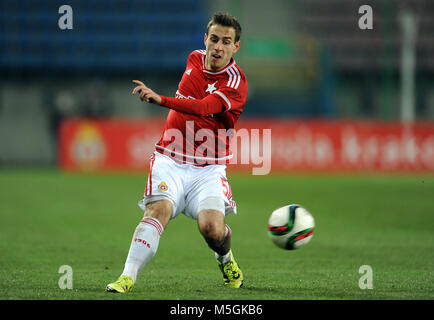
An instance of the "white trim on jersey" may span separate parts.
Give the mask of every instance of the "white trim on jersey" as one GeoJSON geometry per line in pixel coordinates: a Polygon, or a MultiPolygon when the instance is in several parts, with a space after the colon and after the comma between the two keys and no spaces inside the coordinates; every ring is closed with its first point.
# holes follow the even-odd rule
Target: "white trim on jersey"
{"type": "Polygon", "coordinates": [[[194,100],[197,98],[190,96],[185,96],[180,93],[178,89],[175,94],[176,99],[177,98],[188,99],[194,99],[194,100]]]}
{"type": "Polygon", "coordinates": [[[233,88],[233,89],[237,89],[239,85],[241,77],[241,76],[237,67],[235,65],[233,66],[227,70],[228,76],[229,74],[229,79],[227,83],[227,86],[233,88]]]}
{"type": "Polygon", "coordinates": [[[203,65],[202,71],[205,73],[214,75],[219,74],[226,72],[227,72],[228,69],[236,65],[235,61],[232,57],[232,62],[224,68],[222,70],[215,72],[210,71],[205,68],[205,54],[202,59],[203,65]]]}
{"type": "Polygon", "coordinates": [[[238,78],[236,83],[235,85],[235,89],[239,89],[238,88],[241,78],[241,76],[239,72],[238,67],[237,69],[234,65],[234,69],[237,74],[238,78]]]}
{"type": "MultiPolygon", "coordinates": [[[[191,156],[181,153],[165,148],[156,144],[155,143],[155,147],[159,149],[167,152],[170,154],[174,154],[182,157],[189,158],[193,160],[206,161],[211,160],[209,161],[217,162],[231,159],[232,157],[233,159],[233,154],[220,158],[200,157],[195,156],[191,156]]],[[[182,161],[191,164],[197,164],[195,163],[184,160],[182,161]]]]}
{"type": "Polygon", "coordinates": [[[229,76],[229,81],[228,79],[227,85],[228,87],[232,87],[232,83],[234,79],[235,81],[235,74],[233,73],[231,68],[230,67],[227,71],[227,73],[229,76]]]}
{"type": "Polygon", "coordinates": [[[229,108],[225,111],[229,111],[231,109],[231,105],[230,101],[226,96],[225,94],[219,91],[217,91],[213,92],[219,95],[219,96],[223,98],[223,100],[227,103],[228,107],[229,108]]]}
{"type": "Polygon", "coordinates": [[[206,55],[206,50],[200,49],[196,50],[195,51],[204,55],[206,55]]]}
{"type": "Polygon", "coordinates": [[[229,87],[231,82],[232,82],[232,73],[228,70],[227,74],[229,75],[229,79],[227,83],[228,88],[229,87]]]}

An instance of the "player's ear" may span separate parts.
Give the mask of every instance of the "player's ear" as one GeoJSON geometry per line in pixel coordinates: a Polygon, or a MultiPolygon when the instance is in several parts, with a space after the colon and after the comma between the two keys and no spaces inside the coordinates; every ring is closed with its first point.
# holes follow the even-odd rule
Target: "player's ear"
{"type": "Polygon", "coordinates": [[[204,42],[206,48],[207,34],[207,33],[205,33],[204,38],[204,42]]]}
{"type": "Polygon", "coordinates": [[[234,51],[233,52],[234,55],[240,48],[241,46],[241,42],[240,40],[234,43],[235,47],[234,51]]]}

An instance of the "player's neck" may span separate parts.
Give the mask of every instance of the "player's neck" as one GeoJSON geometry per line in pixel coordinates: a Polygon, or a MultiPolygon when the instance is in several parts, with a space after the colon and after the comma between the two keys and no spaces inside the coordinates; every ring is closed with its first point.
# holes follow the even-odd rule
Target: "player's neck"
{"type": "Polygon", "coordinates": [[[213,69],[211,66],[211,63],[205,60],[204,63],[204,69],[207,71],[215,73],[219,72],[225,69],[229,66],[234,62],[234,58],[232,56],[229,61],[226,65],[222,67],[217,69],[213,69]]]}

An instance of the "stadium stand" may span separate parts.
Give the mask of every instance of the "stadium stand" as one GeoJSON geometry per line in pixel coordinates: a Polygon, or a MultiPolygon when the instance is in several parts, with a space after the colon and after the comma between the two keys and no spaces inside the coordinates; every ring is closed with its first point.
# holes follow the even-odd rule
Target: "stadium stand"
{"type": "Polygon", "coordinates": [[[423,0],[404,1],[392,0],[367,1],[363,0],[348,1],[336,0],[325,1],[317,0],[305,0],[298,3],[297,28],[298,32],[313,34],[324,45],[329,49],[333,65],[340,70],[349,71],[359,71],[367,69],[377,71],[385,67],[399,68],[401,49],[401,27],[399,22],[400,12],[405,6],[418,16],[417,55],[417,69],[434,71],[434,39],[431,34],[434,29],[434,2],[423,0]],[[374,24],[373,29],[361,32],[358,25],[358,20],[363,15],[358,12],[360,6],[368,4],[373,8],[374,24]]]}
{"type": "Polygon", "coordinates": [[[187,51],[202,45],[204,20],[200,1],[188,0],[177,1],[173,0],[130,1],[94,0],[92,1],[73,1],[73,32],[58,29],[58,21],[60,16],[57,10],[62,3],[56,4],[52,1],[14,1],[2,2],[0,13],[1,28],[0,35],[0,45],[2,49],[0,56],[0,68],[7,69],[43,70],[47,72],[54,69],[79,70],[93,69],[122,70],[134,68],[151,69],[164,64],[168,70],[183,68],[187,51]]]}

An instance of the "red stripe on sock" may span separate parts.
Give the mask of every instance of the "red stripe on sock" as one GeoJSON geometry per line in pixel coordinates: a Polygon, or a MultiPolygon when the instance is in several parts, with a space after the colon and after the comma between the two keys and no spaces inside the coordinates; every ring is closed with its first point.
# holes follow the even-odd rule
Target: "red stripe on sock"
{"type": "Polygon", "coordinates": [[[163,229],[160,223],[154,218],[146,218],[140,221],[142,222],[151,225],[156,229],[160,236],[161,236],[163,229]]]}
{"type": "Polygon", "coordinates": [[[159,226],[155,222],[147,221],[141,221],[143,222],[154,227],[157,231],[160,236],[161,236],[161,230],[159,226]]]}
{"type": "Polygon", "coordinates": [[[231,235],[231,231],[230,227],[226,224],[225,226],[228,231],[226,237],[230,237],[231,235]]]}
{"type": "Polygon", "coordinates": [[[162,231],[162,227],[159,221],[154,218],[147,218],[145,222],[146,223],[148,223],[156,227],[161,235],[162,231]]]}

